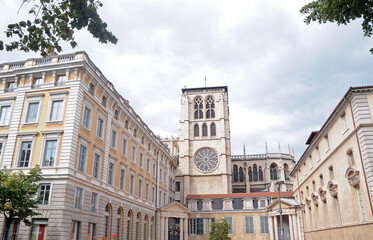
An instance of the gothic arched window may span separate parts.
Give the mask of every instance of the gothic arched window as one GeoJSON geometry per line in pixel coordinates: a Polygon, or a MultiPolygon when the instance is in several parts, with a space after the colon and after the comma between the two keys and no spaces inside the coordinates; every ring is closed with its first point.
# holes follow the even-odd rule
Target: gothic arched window
{"type": "Polygon", "coordinates": [[[270,176],[271,180],[277,180],[277,165],[274,163],[272,163],[270,167],[270,176]]]}
{"type": "Polygon", "coordinates": [[[199,128],[198,124],[195,124],[194,127],[194,137],[198,137],[199,135],[199,128]]]}
{"type": "Polygon", "coordinates": [[[289,171],[290,173],[288,164],[285,163],[284,166],[284,172],[285,180],[288,180],[286,181],[290,180],[289,171]]]}
{"type": "Polygon", "coordinates": [[[215,118],[215,112],[214,110],[215,106],[213,97],[209,96],[206,101],[206,117],[207,119],[211,118],[215,118]]]}
{"type": "Polygon", "coordinates": [[[199,97],[197,97],[194,102],[194,119],[203,119],[203,110],[202,112],[203,106],[203,102],[201,98],[199,97]]]}
{"type": "Polygon", "coordinates": [[[253,166],[253,177],[254,181],[258,181],[258,177],[257,166],[255,163],[253,166]]]}
{"type": "Polygon", "coordinates": [[[205,124],[203,124],[202,129],[202,136],[207,136],[208,135],[207,132],[207,125],[205,124]]]}
{"type": "Polygon", "coordinates": [[[259,167],[259,181],[263,181],[263,174],[262,167],[259,167]]]}
{"type": "Polygon", "coordinates": [[[216,126],[213,122],[210,127],[210,130],[211,136],[216,136],[216,126]]]}
{"type": "Polygon", "coordinates": [[[233,180],[234,182],[238,182],[238,169],[237,165],[234,165],[233,170],[233,180]]]}
{"type": "Polygon", "coordinates": [[[249,181],[251,182],[253,180],[252,177],[252,170],[250,166],[248,170],[249,181]]]}
{"type": "Polygon", "coordinates": [[[244,176],[243,169],[241,166],[239,169],[239,181],[242,182],[244,181],[244,176]]]}

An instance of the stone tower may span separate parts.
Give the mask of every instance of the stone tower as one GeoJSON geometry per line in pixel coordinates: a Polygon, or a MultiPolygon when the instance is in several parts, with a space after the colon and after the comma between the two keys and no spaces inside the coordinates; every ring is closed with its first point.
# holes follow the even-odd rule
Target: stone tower
{"type": "Polygon", "coordinates": [[[187,194],[216,194],[231,193],[231,163],[230,140],[229,112],[228,103],[228,86],[221,87],[189,88],[182,89],[181,106],[179,152],[179,163],[178,174],[181,184],[181,194],[180,199],[183,203],[187,194]]]}

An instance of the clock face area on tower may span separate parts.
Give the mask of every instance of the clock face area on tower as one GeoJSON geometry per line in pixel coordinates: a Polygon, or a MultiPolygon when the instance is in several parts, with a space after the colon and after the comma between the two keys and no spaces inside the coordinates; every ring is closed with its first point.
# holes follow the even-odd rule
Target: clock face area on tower
{"type": "Polygon", "coordinates": [[[208,173],[213,171],[217,168],[219,161],[217,154],[212,148],[201,148],[196,152],[194,161],[196,168],[200,171],[204,173],[208,173]]]}

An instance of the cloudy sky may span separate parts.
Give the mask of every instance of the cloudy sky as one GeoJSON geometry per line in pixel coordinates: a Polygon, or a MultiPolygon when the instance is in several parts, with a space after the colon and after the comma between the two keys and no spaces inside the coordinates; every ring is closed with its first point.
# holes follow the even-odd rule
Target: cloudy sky
{"type": "MultiPolygon", "coordinates": [[[[232,154],[242,154],[243,145],[246,144],[246,153],[264,153],[266,141],[270,152],[278,151],[277,142],[281,142],[282,150],[286,153],[288,144],[294,147],[297,158],[304,152],[306,140],[312,130],[318,130],[350,86],[373,85],[373,57],[368,50],[373,47],[373,39],[364,38],[359,20],[347,26],[338,26],[334,24],[304,24],[299,9],[311,0],[261,0],[239,1],[193,0],[184,1],[174,0],[102,0],[104,5],[100,12],[103,18],[119,40],[117,45],[102,45],[84,30],[77,33],[76,39],[79,45],[75,50],[65,44],[64,53],[84,50],[124,97],[154,132],[162,136],[177,136],[179,128],[180,102],[181,87],[203,87],[205,75],[207,79],[207,86],[228,85],[229,91],[232,154]]],[[[5,38],[2,31],[8,23],[17,21],[26,15],[27,8],[22,9],[18,15],[19,1],[2,1],[0,3],[0,40],[5,38]]],[[[0,52],[0,63],[38,57],[36,53],[0,52]]]]}

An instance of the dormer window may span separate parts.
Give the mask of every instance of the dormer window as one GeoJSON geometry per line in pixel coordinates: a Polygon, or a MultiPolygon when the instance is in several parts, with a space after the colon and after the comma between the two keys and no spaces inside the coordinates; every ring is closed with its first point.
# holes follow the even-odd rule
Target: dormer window
{"type": "Polygon", "coordinates": [[[58,75],[56,79],[56,81],[55,85],[58,86],[63,86],[65,84],[66,80],[66,75],[58,75]]]}
{"type": "Polygon", "coordinates": [[[35,78],[34,77],[33,82],[32,88],[40,88],[42,83],[42,78],[35,78]]]}
{"type": "Polygon", "coordinates": [[[224,199],[223,202],[223,210],[233,210],[233,200],[231,199],[224,199]]]}
{"type": "Polygon", "coordinates": [[[13,92],[16,86],[15,82],[7,82],[7,86],[5,90],[5,92],[13,92]]]}

